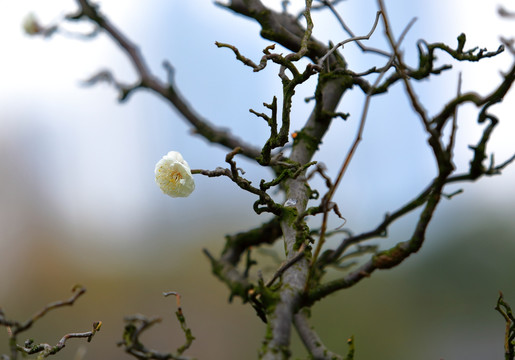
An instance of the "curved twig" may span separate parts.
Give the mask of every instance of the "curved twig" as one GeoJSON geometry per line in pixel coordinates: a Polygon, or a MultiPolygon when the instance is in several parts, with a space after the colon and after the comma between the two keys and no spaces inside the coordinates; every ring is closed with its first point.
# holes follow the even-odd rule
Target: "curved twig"
{"type": "MultiPolygon", "coordinates": [[[[76,20],[86,17],[95,23],[107,33],[114,41],[126,54],[136,70],[139,77],[138,83],[130,89],[132,90],[143,88],[149,89],[167,100],[195,130],[196,133],[202,136],[208,141],[222,145],[230,149],[238,147],[242,149],[242,155],[254,159],[260,155],[260,151],[253,146],[237,138],[228,131],[224,129],[216,127],[200,116],[194,111],[180,93],[174,83],[164,83],[152,74],[141,53],[138,47],[133,43],[114,25],[98,10],[97,6],[93,5],[87,0],[77,0],[81,10],[76,14],[67,17],[71,20],[76,20]]],[[[127,95],[119,97],[125,99],[127,95]]]]}

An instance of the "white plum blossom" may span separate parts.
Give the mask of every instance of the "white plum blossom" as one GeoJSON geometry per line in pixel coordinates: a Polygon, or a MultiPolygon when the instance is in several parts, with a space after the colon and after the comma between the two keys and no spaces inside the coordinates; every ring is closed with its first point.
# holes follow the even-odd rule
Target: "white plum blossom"
{"type": "Polygon", "coordinates": [[[163,192],[164,193],[172,197],[186,197],[190,195],[196,187],[192,175],[191,170],[187,162],[185,161],[180,153],[175,151],[171,151],[166,155],[156,164],[155,171],[155,180],[163,192]]]}

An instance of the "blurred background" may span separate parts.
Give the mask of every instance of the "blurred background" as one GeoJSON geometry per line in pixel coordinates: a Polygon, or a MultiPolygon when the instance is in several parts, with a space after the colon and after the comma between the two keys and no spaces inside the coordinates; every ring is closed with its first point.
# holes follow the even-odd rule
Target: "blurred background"
{"type": "MultiPolygon", "coordinates": [[[[238,299],[229,305],[227,289],[211,275],[202,247],[217,255],[224,244],[224,235],[250,229],[269,218],[252,212],[253,197],[240,191],[226,179],[195,177],[197,188],[188,199],[173,199],[163,195],[153,180],[154,164],[170,150],[179,150],[193,168],[213,169],[224,164],[226,151],[195,136],[174,110],[148,91],[135,92],[123,105],[116,102],[117,93],[110,85],[82,86],[82,82],[103,69],[110,69],[120,82],[132,83],[137,77],[123,53],[104,33],[88,41],[59,33],[48,39],[24,35],[21,22],[32,12],[42,24],[52,25],[77,8],[73,0],[38,1],[0,2],[0,79],[0,305],[9,319],[25,320],[50,301],[68,298],[73,284],[83,284],[89,291],[72,307],[53,311],[35,324],[25,337],[54,344],[66,333],[88,331],[96,319],[105,324],[91,343],[73,339],[54,359],[103,359],[129,359],[115,344],[121,339],[124,316],[137,313],[163,317],[163,322],[143,337],[147,345],[168,352],[184,343],[175,315],[175,301],[161,296],[162,291],[179,291],[187,320],[197,339],[186,354],[203,359],[255,359],[266,329],[249,306],[243,306],[238,299]]],[[[501,175],[447,188],[449,193],[461,188],[465,191],[451,200],[443,200],[431,224],[422,250],[397,268],[379,272],[350,289],[328,298],[314,307],[312,321],[329,348],[345,354],[347,337],[355,335],[358,359],[502,359],[505,322],[494,308],[500,289],[515,306],[515,165],[501,175]]],[[[233,44],[247,57],[258,61],[269,42],[259,38],[259,25],[216,6],[209,0],[177,1],[126,1],[106,0],[99,2],[102,11],[140,47],[155,75],[166,77],[161,61],[168,59],[174,67],[177,86],[199,114],[256,145],[264,144],[269,129],[247,110],[266,111],[261,104],[282,93],[277,68],[271,64],[257,75],[237,61],[228,49],[216,49],[215,40],[233,44]]],[[[397,83],[388,93],[373,99],[362,142],[335,199],[347,221],[345,226],[357,232],[375,227],[387,212],[394,210],[422,191],[436,170],[420,124],[397,83]]],[[[497,50],[500,35],[514,36],[514,24],[496,15],[499,2],[437,1],[386,1],[397,36],[414,16],[419,18],[402,44],[407,61],[417,66],[416,40],[423,38],[430,42],[442,41],[455,48],[457,35],[466,32],[469,46],[497,50]]],[[[456,93],[459,70],[463,73],[463,90],[487,94],[502,80],[499,72],[508,70],[513,57],[507,53],[477,64],[455,64],[454,69],[414,87],[432,115],[456,93]]],[[[336,121],[315,159],[326,164],[329,175],[334,176],[354,137],[363,106],[362,92],[357,88],[342,100],[339,110],[352,114],[346,122],[336,121]]],[[[499,164],[515,153],[514,92],[492,109],[502,119],[489,146],[499,164]]],[[[471,154],[467,146],[476,143],[483,128],[476,123],[476,108],[467,106],[460,110],[456,155],[457,170],[466,171],[471,154]]],[[[368,34],[376,12],[375,2],[349,0],[339,4],[339,12],[356,34],[368,34]]],[[[348,37],[329,12],[313,13],[316,38],[338,42],[348,37]]],[[[296,89],[292,131],[301,127],[312,107],[303,99],[313,94],[315,79],[296,89]]],[[[342,52],[355,72],[384,64],[385,59],[363,54],[351,43],[342,52]]],[[[416,213],[392,226],[389,239],[374,242],[384,248],[409,237],[416,213]]],[[[251,180],[272,178],[251,163],[237,159],[251,180]]],[[[91,32],[90,24],[63,24],[69,32],[91,32]]],[[[385,46],[380,27],[369,42],[374,46],[385,46]]],[[[0,334],[0,353],[7,352],[7,333],[0,334]]],[[[306,357],[298,340],[294,338],[296,357],[306,357]]],[[[291,9],[300,9],[303,1],[292,0],[291,9]]],[[[278,10],[282,1],[264,2],[278,10]]],[[[440,65],[451,61],[441,54],[440,65]]],[[[324,192],[321,181],[313,185],[324,192]]],[[[273,248],[281,255],[281,243],[273,248]]],[[[342,224],[336,218],[330,226],[342,224]]]]}

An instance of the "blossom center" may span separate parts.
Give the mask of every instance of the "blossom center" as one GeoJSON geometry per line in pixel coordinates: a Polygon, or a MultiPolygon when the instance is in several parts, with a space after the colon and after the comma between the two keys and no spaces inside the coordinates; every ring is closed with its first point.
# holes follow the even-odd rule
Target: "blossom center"
{"type": "Polygon", "coordinates": [[[191,194],[195,187],[191,171],[187,163],[178,152],[171,151],[157,162],[154,172],[155,172],[155,180],[161,189],[163,193],[172,197],[186,197],[191,194]]]}
{"type": "Polygon", "coordinates": [[[177,186],[181,181],[183,178],[180,172],[178,171],[172,171],[169,176],[169,181],[173,186],[177,186]]]}

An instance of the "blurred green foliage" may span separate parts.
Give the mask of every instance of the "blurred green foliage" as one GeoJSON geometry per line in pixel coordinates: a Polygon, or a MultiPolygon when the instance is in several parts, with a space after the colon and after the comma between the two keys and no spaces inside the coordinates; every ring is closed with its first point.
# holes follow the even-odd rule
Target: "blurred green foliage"
{"type": "MultiPolygon", "coordinates": [[[[76,353],[85,351],[84,359],[129,359],[116,344],[122,337],[124,316],[140,313],[165,319],[142,338],[147,346],[164,351],[172,351],[183,343],[184,336],[175,317],[175,304],[162,296],[162,291],[178,291],[182,296],[182,308],[196,339],[187,354],[203,359],[245,359],[258,347],[264,325],[249,307],[242,306],[238,301],[229,305],[227,290],[211,274],[207,259],[201,254],[200,246],[217,249],[224,242],[209,235],[223,231],[224,224],[218,223],[204,229],[205,237],[187,242],[190,246],[149,238],[138,246],[100,247],[95,241],[81,249],[66,242],[66,232],[38,231],[30,236],[30,244],[21,254],[10,274],[9,285],[0,287],[0,303],[8,318],[24,320],[49,302],[67,297],[72,284],[81,283],[89,290],[74,306],[54,311],[38,321],[26,335],[38,342],[56,343],[66,332],[89,331],[92,321],[103,320],[102,330],[89,344],[77,338],[71,341],[54,359],[73,359],[76,353]]],[[[347,353],[347,339],[354,334],[356,346],[356,359],[466,359],[503,358],[504,323],[494,309],[499,290],[504,291],[506,302],[515,299],[514,276],[515,228],[509,218],[500,216],[498,211],[486,216],[467,218],[467,209],[462,209],[462,216],[457,216],[452,229],[441,227],[430,231],[426,246],[399,268],[375,273],[371,278],[316,305],[312,313],[312,322],[332,350],[347,353]]],[[[5,332],[0,339],[0,354],[7,351],[7,336],[5,332]]],[[[303,353],[300,344],[296,338],[296,353],[303,353]]]]}

